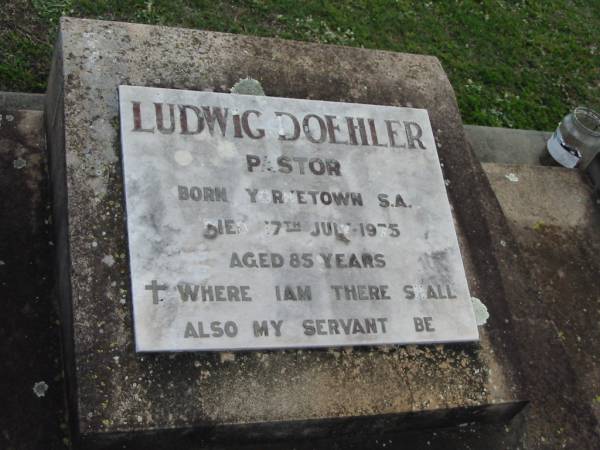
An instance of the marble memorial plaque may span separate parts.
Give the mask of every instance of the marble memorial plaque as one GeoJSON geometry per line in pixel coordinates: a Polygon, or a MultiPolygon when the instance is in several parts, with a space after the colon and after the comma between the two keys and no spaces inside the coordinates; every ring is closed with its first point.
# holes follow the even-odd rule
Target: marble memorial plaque
{"type": "Polygon", "coordinates": [[[419,109],[127,86],[119,87],[123,163],[136,350],[145,351],[233,350],[472,341],[479,337],[441,169],[427,111],[419,109]]]}

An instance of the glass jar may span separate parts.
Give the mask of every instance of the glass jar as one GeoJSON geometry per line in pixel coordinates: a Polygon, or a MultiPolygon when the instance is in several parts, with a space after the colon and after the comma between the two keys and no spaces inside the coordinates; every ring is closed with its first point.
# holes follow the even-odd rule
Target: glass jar
{"type": "Polygon", "coordinates": [[[585,107],[577,107],[573,111],[563,118],[556,130],[548,141],[546,147],[549,154],[555,162],[564,167],[573,168],[580,166],[584,170],[600,150],[600,114],[593,110],[585,107]]]}

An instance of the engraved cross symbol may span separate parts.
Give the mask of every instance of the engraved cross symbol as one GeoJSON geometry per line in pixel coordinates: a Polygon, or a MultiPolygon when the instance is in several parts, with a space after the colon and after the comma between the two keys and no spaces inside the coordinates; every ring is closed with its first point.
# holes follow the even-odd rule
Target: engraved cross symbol
{"type": "Polygon", "coordinates": [[[151,290],[152,292],[153,304],[158,304],[159,303],[159,299],[158,292],[162,290],[167,290],[167,287],[168,288],[166,284],[159,285],[156,280],[152,280],[151,284],[149,285],[145,285],[145,289],[147,290],[151,290]]]}

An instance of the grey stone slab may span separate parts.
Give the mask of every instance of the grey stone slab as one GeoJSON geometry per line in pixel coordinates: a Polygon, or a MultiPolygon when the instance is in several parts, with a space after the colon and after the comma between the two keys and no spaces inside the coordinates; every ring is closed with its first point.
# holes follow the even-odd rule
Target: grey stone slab
{"type": "Polygon", "coordinates": [[[530,284],[539,294],[538,299],[526,298],[511,303],[515,327],[514,331],[520,342],[519,351],[527,354],[530,362],[523,367],[525,386],[532,406],[528,411],[526,448],[596,448],[600,439],[600,409],[597,393],[600,389],[600,311],[599,307],[600,267],[598,256],[600,252],[600,210],[589,182],[579,171],[555,167],[483,164],[527,264],[530,284]]]}
{"type": "Polygon", "coordinates": [[[598,223],[598,212],[590,183],[585,180],[584,176],[580,171],[558,167],[536,167],[511,164],[484,164],[483,166],[494,187],[496,195],[502,206],[504,212],[514,226],[532,229],[537,226],[542,228],[546,226],[557,227],[565,229],[593,229],[598,223]]]}
{"type": "Polygon", "coordinates": [[[539,159],[545,150],[545,146],[548,139],[552,133],[544,131],[513,129],[470,125],[464,126],[466,136],[477,158],[482,162],[488,163],[511,164],[540,165],[539,159]]]}
{"type": "Polygon", "coordinates": [[[437,59],[431,57],[247,37],[198,31],[63,18],[49,86],[46,119],[50,152],[58,260],[58,288],[61,298],[71,403],[76,426],[84,443],[113,443],[136,435],[171,440],[201,438],[250,440],[281,438],[292,435],[365,434],[373,430],[454,424],[481,418],[505,420],[523,407],[515,348],[506,297],[522,298],[528,294],[517,256],[511,250],[508,229],[485,176],[466,143],[452,88],[437,59]],[[259,80],[268,96],[360,103],[427,109],[442,166],[471,294],[485,302],[491,319],[479,329],[480,343],[382,348],[357,348],[346,351],[296,350],[214,354],[136,354],[134,346],[119,137],[118,86],[122,84],[201,91],[225,91],[247,75],[259,80]]]}
{"type": "Polygon", "coordinates": [[[474,341],[479,337],[450,208],[427,111],[419,109],[127,86],[119,86],[120,118],[136,350],[143,351],[214,350],[314,347],[474,341]],[[210,121],[219,116],[223,118],[218,124],[210,121]],[[174,111],[167,125],[167,111],[174,111]]]}

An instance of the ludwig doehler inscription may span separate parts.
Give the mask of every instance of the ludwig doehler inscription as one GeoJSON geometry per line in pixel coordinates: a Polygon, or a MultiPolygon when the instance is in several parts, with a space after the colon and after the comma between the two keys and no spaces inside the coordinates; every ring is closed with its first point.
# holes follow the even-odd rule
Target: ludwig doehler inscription
{"type": "Polygon", "coordinates": [[[142,351],[220,350],[444,342],[478,340],[478,332],[427,110],[417,109],[125,86],[120,86],[120,113],[136,349],[142,351]]]}

